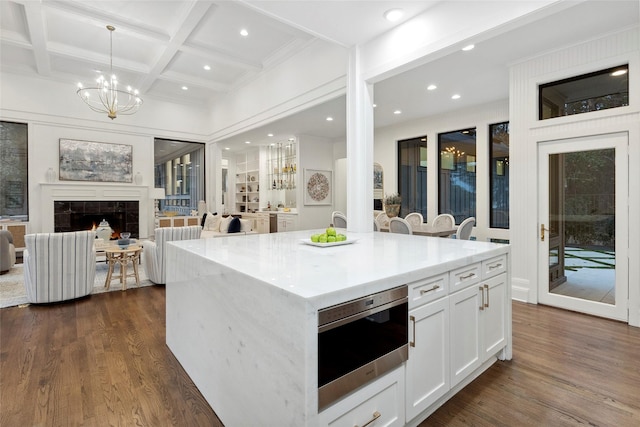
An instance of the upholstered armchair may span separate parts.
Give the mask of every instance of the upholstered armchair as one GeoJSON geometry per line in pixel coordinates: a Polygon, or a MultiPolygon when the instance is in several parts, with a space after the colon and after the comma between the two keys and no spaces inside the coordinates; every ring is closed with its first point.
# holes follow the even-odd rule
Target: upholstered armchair
{"type": "Polygon", "coordinates": [[[48,303],[62,301],[81,297],[92,294],[96,272],[95,231],[79,231],[77,232],[27,234],[25,238],[26,249],[23,253],[24,267],[24,277],[27,299],[30,303],[48,303]]]}
{"type": "Polygon", "coordinates": [[[9,231],[5,230],[0,230],[0,273],[3,273],[11,269],[15,264],[16,260],[16,256],[15,247],[13,243],[13,236],[9,231]]]}
{"type": "Polygon", "coordinates": [[[150,281],[156,284],[166,284],[166,266],[165,262],[166,256],[166,243],[172,241],[199,239],[202,229],[200,226],[188,226],[184,227],[170,227],[156,228],[154,232],[155,236],[155,241],[143,241],[143,262],[146,274],[150,281]]]}

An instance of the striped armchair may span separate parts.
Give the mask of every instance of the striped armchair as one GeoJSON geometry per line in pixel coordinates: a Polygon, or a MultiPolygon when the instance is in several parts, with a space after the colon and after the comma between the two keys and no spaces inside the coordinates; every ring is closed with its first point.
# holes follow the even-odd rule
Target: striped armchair
{"type": "Polygon", "coordinates": [[[32,303],[48,303],[78,298],[92,293],[96,274],[95,231],[79,231],[78,232],[29,234],[25,236],[26,248],[23,253],[24,269],[24,278],[27,300],[32,303]]]}
{"type": "Polygon", "coordinates": [[[185,227],[172,227],[156,228],[154,232],[155,236],[155,241],[143,241],[143,259],[145,271],[150,281],[156,284],[166,284],[166,267],[165,262],[166,242],[184,240],[199,239],[202,231],[201,226],[187,226],[185,227]]]}

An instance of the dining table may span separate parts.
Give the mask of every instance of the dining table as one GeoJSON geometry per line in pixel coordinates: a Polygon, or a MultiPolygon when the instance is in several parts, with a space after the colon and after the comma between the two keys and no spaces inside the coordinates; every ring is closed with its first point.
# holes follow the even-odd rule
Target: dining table
{"type": "MultiPolygon", "coordinates": [[[[453,226],[453,228],[435,228],[431,225],[427,223],[423,223],[418,227],[412,226],[412,233],[415,235],[435,237],[448,237],[457,233],[457,226],[453,226]]],[[[385,232],[389,232],[389,228],[388,224],[384,224],[384,225],[380,227],[380,231],[385,232]]]]}

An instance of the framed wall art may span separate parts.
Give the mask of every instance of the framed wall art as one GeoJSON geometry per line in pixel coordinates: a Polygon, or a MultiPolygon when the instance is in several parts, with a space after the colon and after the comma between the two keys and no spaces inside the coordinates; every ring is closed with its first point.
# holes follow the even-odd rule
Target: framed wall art
{"type": "Polygon", "coordinates": [[[304,172],[304,181],[305,185],[304,190],[304,205],[332,205],[332,195],[333,191],[332,184],[332,171],[323,170],[305,169],[304,172]]]}
{"type": "Polygon", "coordinates": [[[132,183],[132,146],[128,145],[105,143],[66,139],[59,139],[59,157],[60,171],[59,180],[78,181],[123,182],[132,183]]]}

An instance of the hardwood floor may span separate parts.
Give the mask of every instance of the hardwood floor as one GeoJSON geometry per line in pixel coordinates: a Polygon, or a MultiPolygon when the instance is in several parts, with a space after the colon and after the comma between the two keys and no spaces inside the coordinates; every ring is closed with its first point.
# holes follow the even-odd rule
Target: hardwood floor
{"type": "MultiPolygon", "coordinates": [[[[0,310],[0,426],[8,426],[135,425],[140,426],[221,426],[221,423],[165,344],[165,291],[163,287],[155,286],[96,295],[75,301],[46,306],[15,307],[0,310]]],[[[513,312],[514,358],[509,362],[498,362],[434,413],[420,426],[567,426],[571,425],[612,426],[640,426],[640,330],[621,323],[568,312],[548,307],[528,305],[515,302],[513,312]]],[[[268,422],[258,423],[248,415],[248,426],[269,426],[268,422]]]]}

